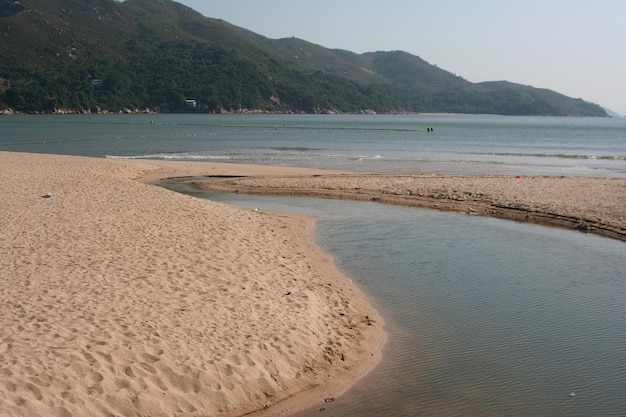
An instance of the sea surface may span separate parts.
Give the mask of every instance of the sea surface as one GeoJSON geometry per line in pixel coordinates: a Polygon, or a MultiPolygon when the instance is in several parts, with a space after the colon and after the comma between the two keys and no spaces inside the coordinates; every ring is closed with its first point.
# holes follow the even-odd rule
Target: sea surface
{"type": "Polygon", "coordinates": [[[49,115],[0,117],[0,151],[15,151],[129,158],[146,158],[285,165],[392,173],[440,173],[502,175],[572,175],[614,177],[626,177],[626,118],[573,118],[460,115],[195,115],[173,114],[142,115],[49,115]]]}
{"type": "MultiPolygon", "coordinates": [[[[217,194],[173,183],[163,185],[178,191],[245,207],[313,214],[319,218],[315,234],[316,242],[333,257],[342,272],[360,286],[385,319],[389,339],[381,365],[346,394],[296,416],[365,416],[626,416],[626,243],[575,231],[458,214],[364,202],[217,194]]],[[[626,178],[626,119],[594,119],[447,115],[226,116],[176,115],[0,116],[0,150],[83,155],[116,158],[147,158],[287,165],[393,173],[443,173],[497,175],[572,175],[626,178]]]]}

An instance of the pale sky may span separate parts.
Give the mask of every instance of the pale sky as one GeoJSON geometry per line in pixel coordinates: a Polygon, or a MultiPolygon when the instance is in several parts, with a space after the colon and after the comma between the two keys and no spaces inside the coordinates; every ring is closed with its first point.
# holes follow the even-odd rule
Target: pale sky
{"type": "Polygon", "coordinates": [[[272,39],[294,36],[325,47],[359,52],[403,50],[473,82],[504,80],[557,91],[568,96],[593,102],[626,116],[626,0],[387,0],[383,1],[341,0],[296,1],[291,0],[177,0],[208,17],[218,18],[272,39]]]}

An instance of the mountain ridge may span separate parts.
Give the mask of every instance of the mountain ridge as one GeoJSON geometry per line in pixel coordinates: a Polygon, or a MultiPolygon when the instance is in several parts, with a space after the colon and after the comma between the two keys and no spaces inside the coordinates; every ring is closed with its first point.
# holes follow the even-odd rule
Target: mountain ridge
{"type": "Polygon", "coordinates": [[[110,0],[0,0],[0,110],[11,109],[28,112],[52,112],[62,108],[77,111],[105,111],[137,110],[217,112],[244,111],[324,113],[331,112],[439,112],[563,116],[607,116],[606,111],[596,104],[568,97],[554,91],[507,82],[472,83],[405,51],[379,51],[360,54],[338,49],[331,49],[296,38],[271,39],[215,18],[206,17],[190,8],[171,0],[128,0],[121,2],[110,0]]]}

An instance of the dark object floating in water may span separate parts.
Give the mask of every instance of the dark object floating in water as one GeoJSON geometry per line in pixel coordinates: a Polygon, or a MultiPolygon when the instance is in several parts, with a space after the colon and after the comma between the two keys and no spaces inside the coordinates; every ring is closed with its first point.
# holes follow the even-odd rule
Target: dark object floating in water
{"type": "Polygon", "coordinates": [[[585,232],[590,230],[591,228],[591,226],[586,223],[582,222],[575,225],[576,229],[581,231],[585,231],[585,232]]]}

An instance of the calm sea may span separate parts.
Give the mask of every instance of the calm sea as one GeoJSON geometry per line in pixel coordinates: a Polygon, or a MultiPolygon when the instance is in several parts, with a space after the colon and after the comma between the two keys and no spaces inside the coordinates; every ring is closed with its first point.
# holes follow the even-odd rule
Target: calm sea
{"type": "MultiPolygon", "coordinates": [[[[626,247],[625,243],[578,232],[486,218],[362,202],[250,196],[208,193],[174,184],[172,188],[206,198],[221,200],[240,206],[314,214],[319,217],[315,238],[334,257],[339,268],[365,291],[385,318],[389,337],[382,364],[343,397],[302,413],[299,417],[322,416],[626,416],[626,247]]],[[[133,158],[140,157],[307,166],[359,171],[539,175],[573,175],[626,177],[626,119],[517,118],[494,116],[423,115],[373,116],[273,116],[117,115],[113,116],[25,116],[0,118],[0,150],[133,158]]]]}
{"type": "Polygon", "coordinates": [[[67,115],[63,116],[16,116],[0,118],[0,150],[97,156],[233,162],[302,166],[362,171],[416,173],[420,172],[522,175],[570,175],[626,177],[626,118],[564,118],[444,115],[244,115],[67,115]]]}

